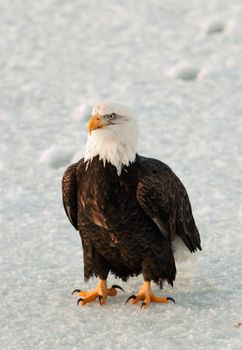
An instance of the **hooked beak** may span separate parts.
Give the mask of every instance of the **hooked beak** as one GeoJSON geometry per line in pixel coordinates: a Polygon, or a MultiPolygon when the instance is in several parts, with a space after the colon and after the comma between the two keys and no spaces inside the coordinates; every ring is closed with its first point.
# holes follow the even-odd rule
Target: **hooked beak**
{"type": "Polygon", "coordinates": [[[93,117],[92,115],[88,123],[88,131],[90,136],[92,131],[103,127],[104,125],[105,127],[105,124],[102,117],[98,115],[94,115],[93,117]]]}

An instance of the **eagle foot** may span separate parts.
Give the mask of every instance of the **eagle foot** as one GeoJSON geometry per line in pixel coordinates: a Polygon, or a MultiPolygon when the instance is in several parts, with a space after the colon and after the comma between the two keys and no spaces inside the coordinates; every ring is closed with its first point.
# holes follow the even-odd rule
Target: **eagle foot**
{"type": "Polygon", "coordinates": [[[83,291],[79,289],[75,289],[72,293],[72,295],[77,293],[80,297],[77,302],[77,307],[79,304],[83,306],[88,303],[89,303],[98,299],[99,301],[100,306],[105,304],[107,296],[111,296],[112,297],[117,295],[117,289],[124,291],[123,288],[117,285],[112,285],[112,287],[107,289],[107,285],[106,280],[100,280],[97,286],[94,290],[87,292],[83,291]]]}
{"type": "Polygon", "coordinates": [[[159,297],[154,295],[151,289],[150,282],[145,281],[143,285],[140,289],[137,295],[131,295],[126,301],[126,305],[130,300],[132,304],[136,304],[140,301],[144,301],[143,302],[141,306],[141,310],[147,308],[151,302],[163,303],[167,304],[170,300],[171,301],[175,303],[175,301],[173,298],[169,297],[159,297]]]}

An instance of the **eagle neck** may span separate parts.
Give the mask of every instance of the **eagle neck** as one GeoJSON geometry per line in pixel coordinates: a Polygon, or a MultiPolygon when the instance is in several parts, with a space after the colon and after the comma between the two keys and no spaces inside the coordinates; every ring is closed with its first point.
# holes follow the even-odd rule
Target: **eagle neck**
{"type": "Polygon", "coordinates": [[[122,172],[123,167],[128,166],[134,162],[136,158],[136,148],[137,140],[136,135],[130,131],[125,133],[125,137],[121,137],[119,133],[112,132],[112,134],[102,130],[98,130],[93,132],[91,136],[89,136],[86,145],[84,161],[88,163],[86,168],[88,168],[88,164],[94,157],[99,156],[99,158],[103,163],[104,168],[107,162],[109,162],[116,168],[118,176],[120,176],[122,172]]]}

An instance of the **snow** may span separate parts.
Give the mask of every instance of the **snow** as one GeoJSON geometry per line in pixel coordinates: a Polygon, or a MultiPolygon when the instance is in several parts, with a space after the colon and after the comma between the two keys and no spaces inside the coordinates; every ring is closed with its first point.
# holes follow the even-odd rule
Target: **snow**
{"type": "Polygon", "coordinates": [[[88,121],[91,115],[92,110],[93,106],[93,104],[97,101],[93,101],[93,103],[89,102],[83,102],[85,103],[80,102],[80,105],[73,110],[73,114],[72,115],[74,119],[82,121],[88,121]]]}
{"type": "Polygon", "coordinates": [[[71,148],[63,148],[63,150],[60,146],[54,145],[52,145],[42,152],[42,153],[39,158],[39,163],[45,164],[46,166],[54,168],[59,168],[65,165],[68,165],[72,159],[75,150],[70,147],[71,148]]]}
{"type": "Polygon", "coordinates": [[[211,19],[206,23],[205,28],[205,32],[209,35],[215,34],[223,32],[225,28],[225,24],[223,20],[218,18],[214,18],[216,19],[211,19]]]}
{"type": "Polygon", "coordinates": [[[167,76],[169,76],[175,79],[188,80],[194,80],[197,78],[199,71],[199,67],[197,67],[193,65],[188,62],[180,62],[171,68],[167,71],[167,76]]]}
{"type": "Polygon", "coordinates": [[[36,2],[28,0],[7,2],[0,0],[1,12],[0,67],[1,71],[0,88],[0,137],[1,141],[0,164],[1,171],[0,204],[1,235],[0,239],[1,259],[0,263],[1,301],[0,329],[2,349],[8,349],[132,349],[242,349],[242,327],[236,327],[242,320],[242,286],[241,251],[242,138],[241,101],[242,75],[242,6],[240,0],[211,0],[206,3],[202,0],[172,1],[88,1],[64,2],[60,0],[36,2]],[[101,308],[97,303],[81,308],[76,307],[76,298],[70,295],[74,288],[88,289],[95,286],[96,281],[83,282],[82,252],[80,239],[69,223],[62,208],[60,184],[62,175],[68,162],[83,152],[87,136],[88,106],[96,100],[110,99],[131,106],[138,113],[140,126],[139,153],[161,159],[171,166],[187,187],[191,200],[195,217],[201,233],[203,251],[199,255],[195,263],[179,265],[177,278],[173,289],[166,285],[162,292],[154,285],[154,292],[173,297],[177,304],[151,305],[149,309],[141,312],[139,306],[123,304],[128,296],[139,289],[142,278],[131,279],[126,283],[110,277],[108,282],[120,284],[125,290],[101,308]],[[198,75],[192,80],[177,79],[167,75],[168,70],[185,61],[191,67],[197,67],[198,75]],[[222,30],[211,31],[217,20],[224,26],[222,30]]]}

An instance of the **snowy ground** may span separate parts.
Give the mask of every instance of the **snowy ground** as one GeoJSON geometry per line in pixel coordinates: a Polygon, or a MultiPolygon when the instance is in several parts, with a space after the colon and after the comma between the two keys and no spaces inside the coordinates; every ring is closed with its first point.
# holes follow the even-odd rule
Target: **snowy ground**
{"type": "Polygon", "coordinates": [[[235,327],[242,319],[242,273],[241,262],[242,238],[241,234],[242,218],[242,7],[241,0],[103,1],[74,1],[50,0],[34,1],[0,0],[0,71],[0,86],[1,194],[0,280],[1,286],[0,343],[2,349],[164,349],[242,349],[242,327],[235,327]],[[180,267],[174,288],[166,287],[162,293],[176,298],[177,305],[153,305],[143,313],[135,305],[124,305],[125,299],[139,288],[141,278],[132,279],[127,283],[116,281],[125,288],[125,293],[111,300],[102,308],[95,304],[82,308],[76,308],[76,299],[70,295],[74,288],[88,288],[96,286],[94,280],[85,285],[83,281],[82,249],[79,237],[68,222],[62,209],[60,183],[63,172],[68,162],[82,154],[86,138],[86,123],[91,103],[102,98],[115,100],[135,108],[140,120],[139,153],[158,158],[169,164],[188,188],[196,220],[201,233],[203,250],[195,264],[180,267]]]}

